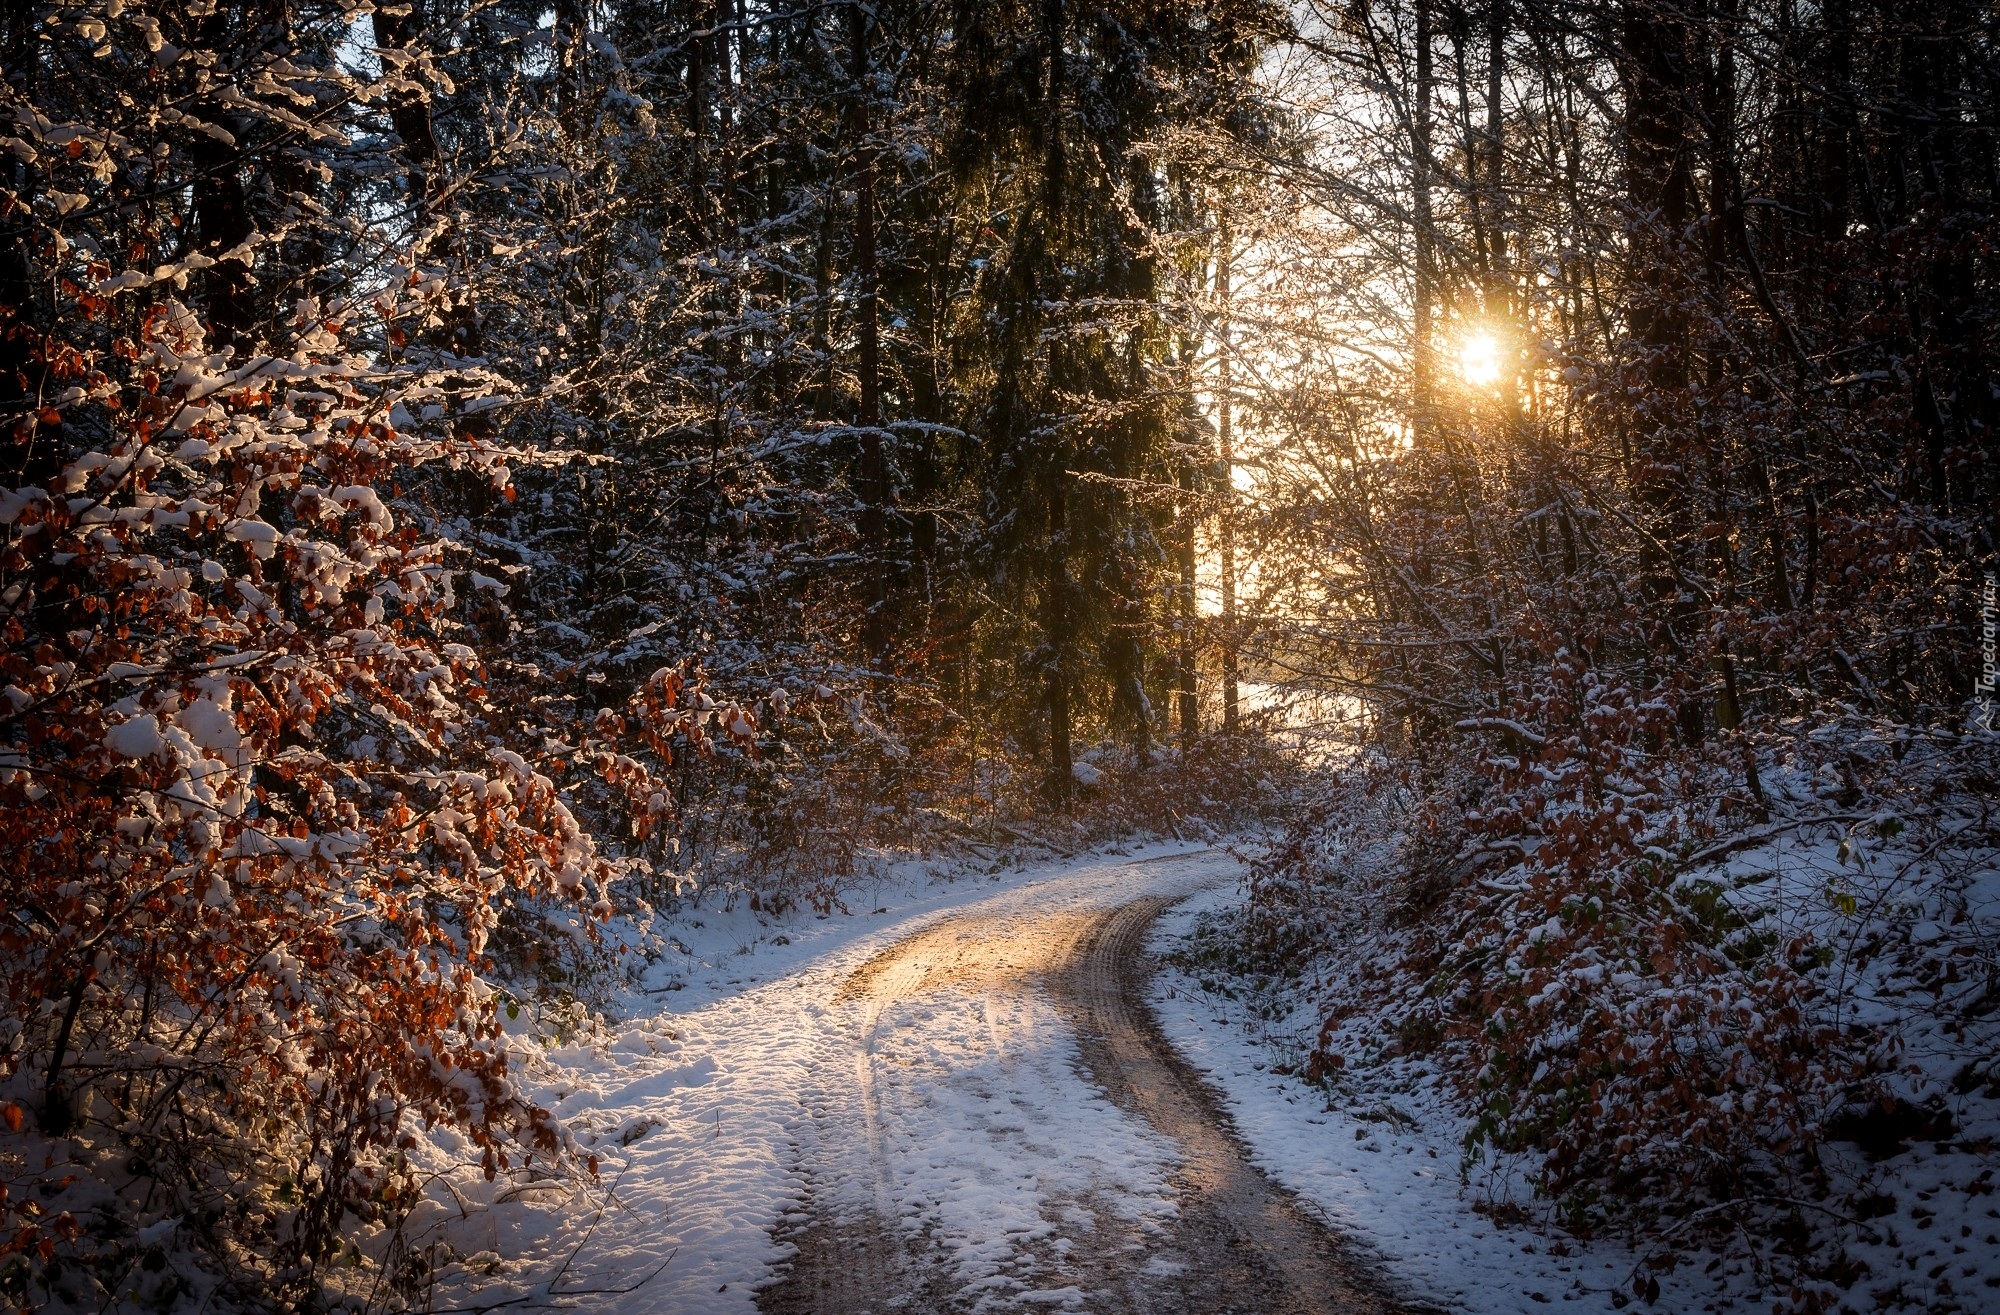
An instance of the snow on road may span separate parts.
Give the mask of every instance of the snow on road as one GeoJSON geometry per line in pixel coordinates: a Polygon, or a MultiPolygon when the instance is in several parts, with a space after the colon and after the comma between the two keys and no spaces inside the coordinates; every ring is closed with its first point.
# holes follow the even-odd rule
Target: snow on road
{"type": "Polygon", "coordinates": [[[915,891],[884,885],[875,915],[757,919],[744,910],[689,919],[677,934],[686,951],[655,966],[678,990],[637,999],[672,1002],[585,1042],[551,1048],[532,1066],[540,1095],[600,1160],[601,1190],[460,1179],[412,1233],[432,1225],[474,1263],[507,1257],[505,1278],[482,1277],[475,1305],[518,1296],[636,1314],[752,1312],[757,1288],[790,1253],[771,1230],[814,1204],[877,1211],[945,1247],[958,1281],[1022,1309],[1061,1304],[1067,1293],[1037,1286],[1035,1246],[1048,1236],[1047,1210],[1112,1210],[1131,1222],[1171,1210],[1172,1145],[1114,1106],[1079,1074],[1074,1035],[1039,994],[930,993],[883,1007],[841,998],[842,984],[877,952],[929,924],[958,915],[1042,917],[1107,909],[1147,893],[1175,893],[1234,877],[1236,863],[1224,853],[1170,864],[1135,861],[1189,852],[1194,846],[1157,845],[915,891]]]}
{"type": "MultiPolygon", "coordinates": [[[[1042,990],[852,990],[857,969],[917,932],[1103,912],[1146,895],[1189,896],[1155,928],[1153,946],[1168,947],[1203,914],[1242,899],[1233,857],[1157,845],[940,886],[884,884],[872,915],[780,918],[710,911],[680,920],[681,953],[655,966],[654,1012],[533,1060],[541,1095],[601,1161],[601,1189],[459,1178],[455,1208],[428,1207],[482,1286],[440,1306],[484,1305],[513,1296],[632,1315],[749,1312],[792,1249],[772,1236],[790,1223],[874,1215],[938,1248],[954,1287],[989,1309],[1088,1308],[1084,1292],[1064,1282],[1061,1238],[1115,1219],[1128,1233],[1157,1234],[1175,1213],[1176,1144],[1116,1105],[1086,1078],[1072,1027],[1042,990]]],[[[1475,1193],[1460,1180],[1457,1118],[1421,1091],[1328,1093],[1272,1069],[1298,1040],[1167,968],[1155,980],[1153,1005],[1168,1040],[1213,1083],[1256,1164],[1374,1258],[1391,1284],[1432,1306],[1481,1314],[1610,1310],[1636,1259],[1629,1251],[1497,1224],[1470,1208],[1475,1193]]]]}
{"type": "MultiPolygon", "coordinates": [[[[1614,1248],[1568,1258],[1541,1254],[1547,1240],[1526,1229],[1502,1228],[1470,1208],[1471,1193],[1460,1182],[1456,1115],[1425,1102],[1426,1092],[1329,1099],[1327,1092],[1272,1067],[1298,1060],[1296,1039],[1261,1024],[1249,1008],[1205,994],[1188,975],[1165,968],[1156,978],[1151,1005],[1168,1039],[1215,1087],[1258,1167],[1319,1209],[1329,1226],[1374,1251],[1398,1284],[1452,1310],[1504,1315],[1560,1309],[1574,1312],[1612,1310],[1611,1290],[1624,1287],[1636,1258],[1614,1248]]],[[[1163,951],[1187,934],[1199,918],[1242,900],[1239,890],[1222,889],[1196,896],[1167,913],[1155,928],[1152,946],[1163,951]]]]}
{"type": "MultiPolygon", "coordinates": [[[[836,1217],[865,1209],[945,1249],[956,1288],[991,1305],[1070,1304],[1080,1293],[1044,1272],[1039,1244],[1062,1246],[1053,1216],[1059,1211],[1092,1233],[1099,1213],[1142,1227],[1172,1212],[1172,1149],[1082,1079],[1075,1035],[1044,992],[994,989],[990,978],[965,990],[933,989],[862,1008],[851,1079],[859,1107],[839,1117],[842,1083],[828,1083],[818,1094],[825,1107],[811,1125],[815,1138],[805,1157],[819,1200],[836,1217]]],[[[1084,891],[1035,890],[983,902],[967,912],[998,914],[1123,903],[1134,888],[1129,872],[1104,878],[1086,872],[1084,891]]],[[[1220,870],[1213,863],[1200,863],[1202,878],[1220,870]]]]}

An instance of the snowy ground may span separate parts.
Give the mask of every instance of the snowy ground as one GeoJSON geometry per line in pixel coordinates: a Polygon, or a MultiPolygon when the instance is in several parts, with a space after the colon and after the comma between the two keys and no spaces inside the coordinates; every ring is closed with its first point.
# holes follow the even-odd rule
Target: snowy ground
{"type": "Polygon", "coordinates": [[[1090,912],[1154,893],[1233,879],[1235,861],[1218,852],[1203,863],[1132,864],[1199,847],[1161,844],[929,887],[911,876],[876,888],[873,912],[824,918],[693,911],[675,929],[683,951],[656,964],[644,996],[655,1010],[581,1042],[522,1052],[541,1095],[600,1160],[601,1192],[558,1182],[489,1184],[458,1173],[410,1231],[421,1240],[444,1238],[467,1260],[447,1283],[479,1286],[440,1305],[485,1304],[518,1296],[623,1312],[746,1312],[789,1248],[773,1240],[773,1227],[816,1203],[875,1210],[941,1245],[958,1282],[1022,1309],[1061,1304],[1067,1294],[1035,1284],[1036,1251],[1049,1209],[1106,1209],[1136,1224],[1171,1209],[1172,1148],[1080,1078],[1074,1037],[1046,1001],[932,994],[880,1009],[839,996],[853,970],[894,942],[954,914],[1090,912]],[[820,1129],[851,1130],[881,1145],[820,1143],[820,1129]]]}
{"type": "MultiPolygon", "coordinates": [[[[2000,864],[1976,849],[1949,866],[1910,846],[1860,855],[1860,837],[1827,827],[1788,829],[1686,879],[1715,882],[1758,928],[1842,947],[1847,1008],[1897,1041],[1903,1063],[1894,1083],[1912,1103],[1951,1112],[1948,1134],[1914,1136],[1868,1155],[1852,1142],[1833,1140],[1822,1149],[1833,1190],[1811,1215],[1847,1259],[1839,1310],[2000,1313],[2000,1053],[1993,1010],[1962,1012],[1962,1001],[1997,994],[1985,969],[2000,921],[2000,864]]],[[[1547,1213],[1523,1181],[1485,1164],[1461,1175],[1461,1143],[1469,1123],[1429,1058],[1404,1056],[1379,1042],[1395,1032],[1394,1004],[1343,1021],[1331,1049],[1363,1057],[1321,1088],[1298,1077],[1321,1023],[1313,988],[1207,978],[1168,968],[1155,979],[1154,1008],[1171,1042],[1209,1077],[1263,1170],[1321,1208],[1330,1225],[1374,1248],[1395,1278],[1439,1304],[1468,1312],[1609,1311],[1639,1271],[1662,1285],[1655,1310],[1755,1311],[1771,1305],[1753,1264],[1677,1244],[1683,1263],[1663,1274],[1628,1247],[1511,1220],[1502,1228],[1474,1202],[1508,1202],[1516,1219],[1547,1213]]],[[[1160,920],[1152,943],[1157,954],[1181,947],[1203,919],[1237,907],[1241,891],[1222,887],[1187,901],[1160,920]]],[[[1393,956],[1396,946],[1363,936],[1348,951],[1393,956]]]]}
{"type": "MultiPolygon", "coordinates": [[[[1174,1212],[1175,1145],[1110,1102],[1081,1075],[1074,1033],[1044,996],[931,990],[862,998],[841,990],[860,965],[909,935],[965,916],[1043,918],[1103,910],[1147,894],[1194,894],[1160,922],[1153,948],[1171,948],[1203,917],[1242,899],[1230,857],[1133,864],[1194,849],[1166,844],[934,884],[913,871],[883,882],[850,917],[688,910],[672,928],[679,950],[655,964],[626,1022],[567,1045],[522,1050],[542,1096],[600,1159],[602,1189],[455,1174],[411,1233],[448,1239],[466,1262],[447,1275],[441,1308],[522,1298],[617,1312],[747,1312],[789,1250],[772,1229],[819,1214],[870,1212],[935,1245],[954,1284],[994,1309],[1088,1308],[1046,1245],[1060,1211],[1104,1211],[1143,1233],[1174,1212]]],[[[1166,1035],[1214,1084],[1256,1162],[1374,1256],[1391,1284],[1431,1306],[1478,1314],[1612,1310],[1639,1266],[1633,1250],[1517,1223],[1500,1226],[1473,1203],[1516,1195],[1519,1185],[1460,1174],[1462,1120],[1420,1059],[1347,1072],[1329,1091],[1295,1077],[1317,1019],[1273,997],[1215,995],[1169,968],[1155,980],[1155,1007],[1166,1035]]],[[[1909,1296],[1958,1294],[1939,1310],[2000,1311],[2000,1217],[1974,1155],[1919,1147],[1871,1172],[1894,1213],[1872,1225],[1877,1281],[1905,1282],[1909,1296]]],[[[1662,1276],[1656,1310],[1759,1309],[1752,1281],[1692,1265],[1662,1276]]]]}
{"type": "MultiPolygon", "coordinates": [[[[1446,1309],[1492,1315],[1543,1311],[1552,1306],[1575,1312],[1612,1310],[1612,1291],[1626,1288],[1639,1257],[1623,1247],[1590,1246],[1525,1227],[1500,1225],[1472,1208],[1476,1195],[1460,1177],[1460,1121],[1420,1070],[1383,1073],[1377,1081],[1357,1075],[1330,1093],[1298,1077],[1318,1022],[1304,1011],[1272,1020],[1270,1002],[1212,994],[1186,973],[1165,967],[1155,979],[1152,1006],[1169,1040],[1203,1073],[1218,1092],[1259,1167],[1316,1207],[1330,1227],[1372,1249],[1397,1284],[1446,1309]]],[[[1180,943],[1201,920],[1241,901],[1241,891],[1229,886],[1194,897],[1160,919],[1151,947],[1162,954],[1180,943]]],[[[1690,1292],[1669,1289],[1661,1295],[1664,1310],[1700,1309],[1684,1303],[1690,1292]]]]}

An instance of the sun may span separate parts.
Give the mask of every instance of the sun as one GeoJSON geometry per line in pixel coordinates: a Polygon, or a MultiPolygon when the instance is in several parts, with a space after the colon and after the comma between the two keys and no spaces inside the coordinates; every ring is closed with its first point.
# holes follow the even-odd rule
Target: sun
{"type": "Polygon", "coordinates": [[[1461,376],[1467,384],[1477,387],[1488,387],[1499,381],[1502,368],[1501,345],[1491,333],[1474,332],[1465,338],[1460,345],[1458,367],[1461,376]]]}

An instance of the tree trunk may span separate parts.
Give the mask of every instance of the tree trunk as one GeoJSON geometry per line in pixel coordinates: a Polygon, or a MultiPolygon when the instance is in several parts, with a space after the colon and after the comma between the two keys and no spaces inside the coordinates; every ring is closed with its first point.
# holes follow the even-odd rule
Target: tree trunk
{"type": "Polygon", "coordinates": [[[1436,296],[1435,239],[1431,186],[1434,81],[1431,0],[1415,0],[1416,73],[1412,119],[1412,174],[1414,226],[1412,344],[1412,413],[1410,425],[1413,444],[1420,447],[1428,442],[1433,424],[1435,357],[1433,314],[1436,296]]]}
{"type": "MultiPolygon", "coordinates": [[[[1626,91],[1625,143],[1631,272],[1627,319],[1631,337],[1644,356],[1639,366],[1647,398],[1632,418],[1632,493],[1649,531],[1640,547],[1640,586],[1660,628],[1656,648],[1673,664],[1683,659],[1679,626],[1686,618],[1676,559],[1685,555],[1680,546],[1699,530],[1687,505],[1683,443],[1675,410],[1688,381],[1688,326],[1676,271],[1693,203],[1690,97],[1692,93],[1687,24],[1675,0],[1627,0],[1621,35],[1621,69],[1626,91]]],[[[1690,697],[1682,704],[1681,735],[1691,743],[1705,733],[1701,702],[1690,697]]]]}
{"type": "Polygon", "coordinates": [[[1180,481],[1181,495],[1174,548],[1178,577],[1176,626],[1178,634],[1177,669],[1177,690],[1180,731],[1184,746],[1192,746],[1199,733],[1199,710],[1196,665],[1197,661],[1196,632],[1196,534],[1198,515],[1195,497],[1197,486],[1196,473],[1192,461],[1181,462],[1180,481]]]}
{"type": "Polygon", "coordinates": [[[582,0],[555,0],[553,16],[554,89],[557,118],[566,139],[573,144],[579,140],[581,133],[582,86],[581,81],[585,53],[586,15],[582,0]]]}
{"type": "MultiPolygon", "coordinates": [[[[1071,749],[1071,710],[1068,686],[1071,634],[1066,453],[1059,438],[1045,457],[1048,537],[1044,608],[1044,630],[1050,651],[1047,672],[1047,701],[1050,719],[1050,797],[1057,807],[1066,807],[1074,793],[1074,766],[1071,749]]],[[[1043,11],[1047,88],[1046,103],[1047,138],[1044,156],[1044,224],[1057,223],[1064,203],[1066,161],[1063,146],[1063,84],[1066,17],[1063,0],[1044,0],[1043,11]]],[[[1058,345],[1050,345],[1048,369],[1051,382],[1060,381],[1062,356],[1058,345]]]]}
{"type": "Polygon", "coordinates": [[[1046,693],[1050,722],[1050,762],[1049,795],[1058,808],[1067,805],[1073,793],[1074,773],[1071,740],[1071,714],[1067,678],[1067,656],[1071,645],[1067,559],[1067,475],[1059,461],[1049,472],[1047,571],[1044,604],[1044,629],[1050,648],[1046,693]]]}
{"type": "Polygon", "coordinates": [[[1677,391],[1685,382],[1686,319],[1670,299],[1668,262],[1687,225],[1692,198],[1692,177],[1688,159],[1687,32],[1676,5],[1655,0],[1631,0],[1626,9],[1622,38],[1627,99],[1625,142],[1628,198],[1633,212],[1633,265],[1639,291],[1627,315],[1635,340],[1657,354],[1648,364],[1652,382],[1677,391]]]}
{"type": "Polygon", "coordinates": [[[1225,216],[1219,228],[1216,274],[1217,316],[1217,419],[1221,517],[1219,529],[1222,650],[1223,729],[1226,734],[1235,734],[1239,728],[1239,689],[1233,469],[1231,328],[1230,323],[1232,230],[1225,216]]]}
{"type": "Polygon", "coordinates": [[[861,535],[867,560],[867,612],[863,638],[869,662],[879,669],[887,657],[890,639],[888,596],[889,555],[886,540],[888,488],[880,406],[879,287],[876,250],[874,200],[876,162],[869,135],[868,101],[872,94],[868,42],[869,14],[861,3],[853,3],[848,9],[852,89],[850,120],[858,157],[854,242],[857,289],[858,393],[855,425],[861,432],[861,535]]]}
{"type": "MultiPolygon", "coordinates": [[[[239,116],[230,116],[220,102],[206,101],[197,110],[201,117],[229,129],[236,141],[227,144],[204,133],[192,136],[187,153],[194,168],[191,199],[198,251],[213,259],[247,241],[254,232],[243,175],[244,162],[241,142],[252,126],[239,116]]],[[[232,259],[213,265],[203,273],[205,309],[214,346],[226,351],[249,352],[257,314],[250,269],[243,261],[232,259]]],[[[211,50],[225,45],[230,40],[229,19],[236,16],[218,11],[203,22],[201,43],[211,50]]],[[[234,34],[240,42],[243,34],[240,29],[234,34]]]]}
{"type": "Polygon", "coordinates": [[[1486,99],[1484,216],[1488,231],[1488,257],[1483,295],[1485,317],[1496,330],[1511,317],[1506,267],[1507,253],[1504,180],[1504,113],[1503,98],[1505,45],[1508,14],[1506,0],[1488,0],[1488,73],[1486,99]]]}
{"type": "MultiPolygon", "coordinates": [[[[401,153],[405,164],[413,232],[421,233],[428,227],[432,214],[438,148],[434,131],[432,108],[427,95],[401,91],[389,98],[390,123],[401,143],[401,153]]],[[[409,0],[406,13],[392,14],[378,8],[371,17],[377,47],[402,51],[422,31],[424,20],[421,0],[409,0]]]]}

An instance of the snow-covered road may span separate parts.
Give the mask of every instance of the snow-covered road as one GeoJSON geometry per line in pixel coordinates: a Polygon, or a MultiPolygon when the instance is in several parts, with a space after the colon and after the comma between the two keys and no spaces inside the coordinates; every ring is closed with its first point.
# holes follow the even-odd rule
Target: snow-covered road
{"type": "Polygon", "coordinates": [[[600,1159],[602,1189],[578,1191],[558,1183],[455,1183],[460,1204],[412,1227],[413,1236],[446,1236],[483,1285],[439,1304],[484,1306],[512,1298],[637,1315],[745,1312],[763,1309],[916,1310],[1132,1309],[1193,1310],[1368,1310],[1317,1235],[1209,1124],[1206,1145],[1160,1130],[1161,1118],[1213,1118],[1166,1089],[1192,1077],[1129,1067],[1145,1057],[1132,1048],[1112,958],[1089,956],[1116,929],[1116,952],[1132,958],[1154,913],[1193,892],[1233,882],[1238,864],[1222,851],[1159,846],[910,894],[882,893],[878,915],[752,924],[719,915],[687,941],[670,1012],[637,1019],[602,1037],[548,1050],[536,1066],[543,1096],[600,1159]],[[1229,1212],[1276,1208],[1283,1217],[1245,1232],[1229,1212]],[[1280,1301],[1291,1272],[1312,1276],[1316,1297],[1280,1301]],[[1272,1262],[1265,1251],[1297,1248],[1311,1236],[1313,1256],[1272,1262]],[[833,1305],[830,1284],[867,1303],[833,1305]],[[1143,909],[1113,930],[1114,911],[1143,909]]]}
{"type": "Polygon", "coordinates": [[[1140,942],[1156,916],[1189,891],[1232,874],[1210,854],[1153,858],[1093,882],[1096,898],[976,906],[897,942],[855,970],[836,999],[856,1005],[854,1100],[828,1103],[814,1123],[821,1140],[808,1159],[815,1189],[814,1218],[794,1236],[800,1248],[788,1281],[765,1294],[762,1308],[777,1315],[856,1315],[893,1305],[931,1310],[1051,1309],[1217,1315],[1227,1312],[1314,1315],[1387,1310],[1328,1235],[1242,1158],[1194,1074],[1177,1061],[1136,1002],[1144,980],[1140,942]],[[1155,867],[1136,893],[1130,869],[1155,867]]]}
{"type": "Polygon", "coordinates": [[[1381,1291],[1400,1293],[1405,1308],[1603,1309],[1625,1254],[1598,1257],[1601,1287],[1469,1211],[1444,1138],[1384,1179],[1373,1146],[1320,1096],[1272,1075],[1257,1039],[1195,998],[1178,973],[1153,979],[1144,943],[1158,916],[1181,928],[1195,910],[1240,898],[1237,861],[1223,851],[1157,846],[940,885],[884,882],[872,913],[822,918],[698,910],[678,923],[683,954],[654,966],[673,1008],[531,1059],[541,1094],[602,1163],[599,1186],[459,1176],[409,1231],[417,1241],[444,1237],[463,1259],[439,1308],[490,1308],[495,1302],[662,1315],[886,1311],[1320,1312],[1391,1310],[1381,1291]]]}

